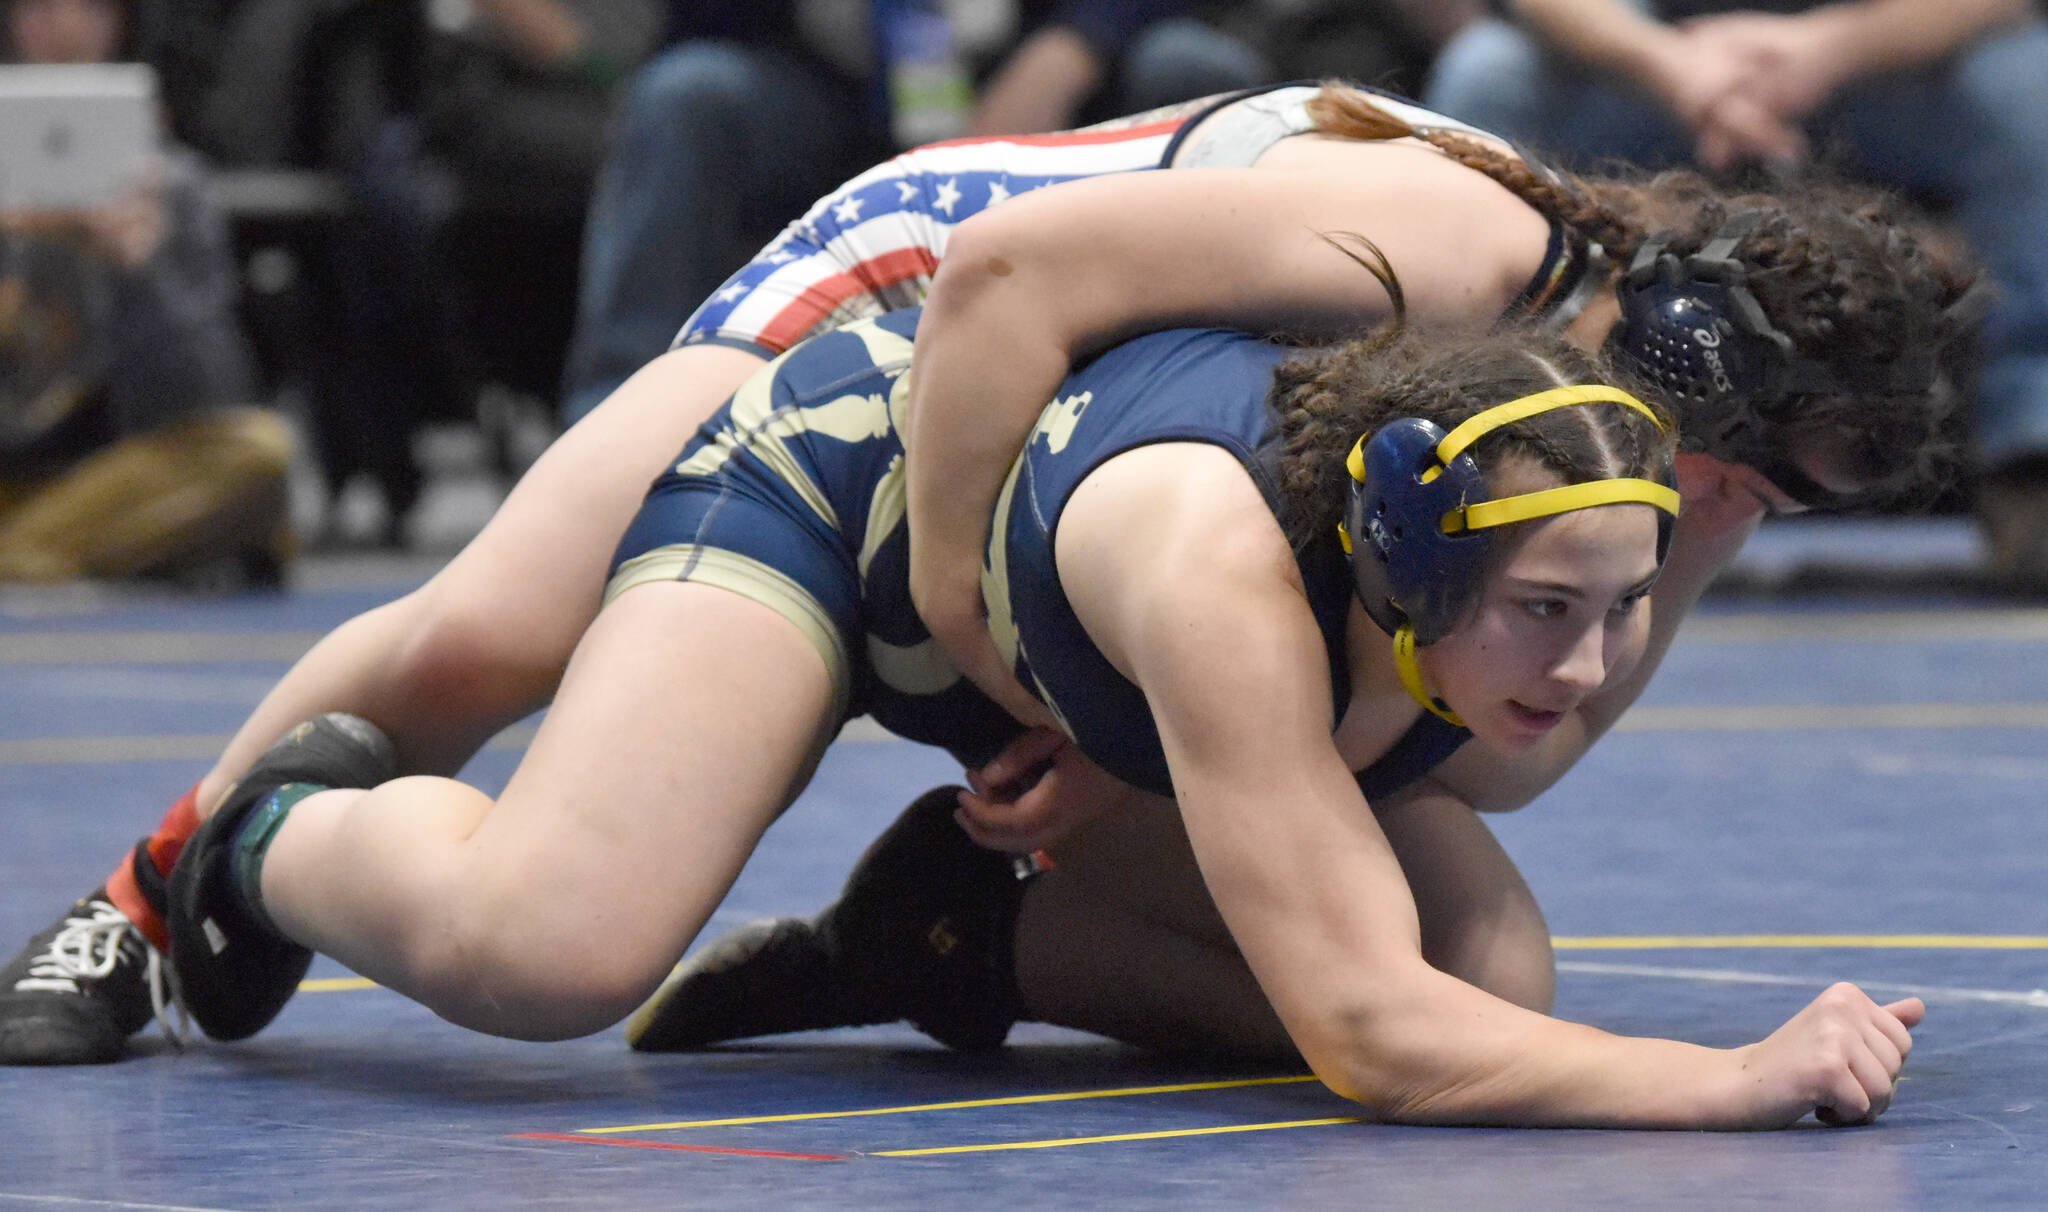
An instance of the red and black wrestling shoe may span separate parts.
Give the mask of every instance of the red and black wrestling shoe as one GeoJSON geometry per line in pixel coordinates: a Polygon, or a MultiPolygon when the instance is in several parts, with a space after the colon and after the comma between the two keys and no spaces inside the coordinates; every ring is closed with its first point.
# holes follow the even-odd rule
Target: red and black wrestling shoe
{"type": "Polygon", "coordinates": [[[284,785],[301,783],[344,788],[372,788],[395,776],[396,763],[391,741],[368,720],[342,713],[329,713],[297,726],[264,753],[187,843],[169,877],[169,959],[180,1003],[207,1035],[218,1040],[239,1040],[257,1033],[283,1009],[311,964],[311,950],[277,934],[250,914],[237,889],[233,861],[238,830],[251,811],[284,785]]]}

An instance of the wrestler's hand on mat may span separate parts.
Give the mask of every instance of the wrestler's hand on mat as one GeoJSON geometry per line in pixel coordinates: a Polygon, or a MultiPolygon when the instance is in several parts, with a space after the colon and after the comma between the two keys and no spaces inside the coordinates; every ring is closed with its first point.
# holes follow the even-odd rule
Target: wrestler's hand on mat
{"type": "Polygon", "coordinates": [[[1116,805],[1131,789],[1086,758],[1063,734],[1048,728],[1034,728],[1019,736],[986,765],[965,775],[972,790],[960,794],[957,817],[963,829],[982,847],[1023,854],[1047,848],[1084,821],[1116,805]]]}
{"type": "Polygon", "coordinates": [[[1787,1127],[1811,1111],[1825,1124],[1839,1126],[1869,1124],[1888,1107],[1912,1041],[1910,1031],[1924,1018],[1925,1005],[1916,997],[1880,1006],[1853,984],[1837,982],[1766,1039],[1736,1051],[1747,1110],[1740,1115],[1739,1128],[1787,1127]]]}

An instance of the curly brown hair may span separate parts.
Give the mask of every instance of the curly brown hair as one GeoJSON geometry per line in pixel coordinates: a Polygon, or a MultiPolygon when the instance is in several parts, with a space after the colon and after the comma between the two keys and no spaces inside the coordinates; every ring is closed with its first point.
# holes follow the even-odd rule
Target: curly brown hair
{"type": "Polygon", "coordinates": [[[1458,130],[1415,126],[1375,104],[1372,94],[1333,82],[1308,103],[1318,132],[1350,139],[1418,138],[1501,184],[1548,218],[1596,244],[1623,267],[1646,241],[1657,240],[1681,259],[1701,249],[1733,214],[1758,211],[1759,221],[1733,252],[1746,269],[1748,286],[1772,324],[1789,337],[1800,354],[1844,381],[1843,393],[1803,398],[1778,419],[1779,445],[1789,452],[1825,451],[1834,468],[1866,483],[1934,486],[1953,469],[1944,425],[1972,357],[1967,303],[1982,274],[1962,245],[1888,193],[1817,176],[1769,193],[1727,191],[1694,171],[1637,172],[1618,168],[1594,176],[1541,169],[1500,145],[1458,130]],[[1942,372],[1926,391],[1906,396],[1849,391],[1847,384],[1870,381],[1872,371],[1931,355],[1942,372]]]}
{"type": "MultiPolygon", "coordinates": [[[[1485,334],[1422,336],[1391,323],[1358,339],[1293,356],[1277,366],[1267,402],[1276,416],[1283,525],[1296,546],[1334,535],[1349,495],[1348,453],[1357,440],[1399,417],[1420,417],[1447,431],[1485,409],[1558,386],[1605,383],[1642,395],[1632,382],[1602,358],[1569,345],[1556,335],[1524,326],[1485,334]]],[[[1651,399],[1644,399],[1658,419],[1615,404],[1556,409],[1503,427],[1484,436],[1470,452],[1486,474],[1511,457],[1528,458],[1555,472],[1567,484],[1627,476],[1660,480],[1668,478],[1677,440],[1671,414],[1651,399]]]]}

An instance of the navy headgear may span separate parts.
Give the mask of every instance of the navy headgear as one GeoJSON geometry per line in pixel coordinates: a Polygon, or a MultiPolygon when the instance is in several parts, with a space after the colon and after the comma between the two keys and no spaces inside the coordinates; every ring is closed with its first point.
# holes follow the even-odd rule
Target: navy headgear
{"type": "Polygon", "coordinates": [[[1554,388],[1495,406],[1473,416],[1448,433],[1424,418],[1398,418],[1355,444],[1347,461],[1353,488],[1340,538],[1351,562],[1358,596],[1374,623],[1396,637],[1407,631],[1415,645],[1433,644],[1459,622],[1482,587],[1494,527],[1613,503],[1644,502],[1662,511],[1657,552],[1660,564],[1668,547],[1671,520],[1679,511],[1679,496],[1672,484],[1622,476],[1496,499],[1468,448],[1487,432],[1556,408],[1610,402],[1636,409],[1654,420],[1656,415],[1629,393],[1603,384],[1554,388]]]}
{"type": "Polygon", "coordinates": [[[1937,374],[1932,356],[1914,355],[1864,368],[1831,368],[1800,353],[1791,338],[1772,324],[1747,285],[1745,267],[1732,253],[1765,216],[1755,209],[1732,215],[1698,252],[1682,259],[1668,250],[1668,236],[1644,242],[1617,287],[1622,316],[1609,341],[1618,361],[1661,392],[1681,414],[1685,448],[1759,469],[1781,488],[1806,503],[1823,503],[1831,494],[1810,479],[1772,439],[1771,429],[1799,396],[1836,393],[1918,394],[1932,389],[1937,374]]]}

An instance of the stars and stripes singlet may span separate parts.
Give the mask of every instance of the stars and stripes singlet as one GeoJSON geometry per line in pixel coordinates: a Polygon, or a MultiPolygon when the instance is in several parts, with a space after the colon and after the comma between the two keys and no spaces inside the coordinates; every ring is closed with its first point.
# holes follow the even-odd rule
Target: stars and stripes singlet
{"type": "MultiPolygon", "coordinates": [[[[1313,130],[1306,103],[1320,90],[1317,85],[1289,84],[1193,101],[1077,130],[1049,134],[955,140],[913,149],[869,170],[820,200],[726,282],[688,319],[673,344],[721,343],[773,355],[820,331],[922,302],[955,225],[1011,197],[1061,181],[1162,168],[1245,167],[1279,139],[1313,130]]],[[[1569,291],[1585,258],[1554,224],[1549,251],[1513,311],[1540,314],[1569,291]]],[[[1486,133],[1389,95],[1373,92],[1375,103],[1418,128],[1452,129],[1482,136],[1486,133]]]]}

